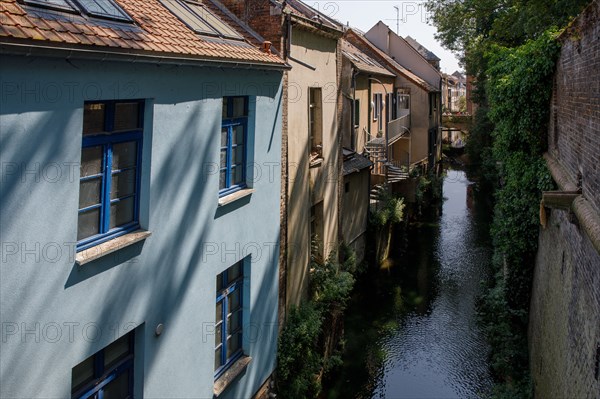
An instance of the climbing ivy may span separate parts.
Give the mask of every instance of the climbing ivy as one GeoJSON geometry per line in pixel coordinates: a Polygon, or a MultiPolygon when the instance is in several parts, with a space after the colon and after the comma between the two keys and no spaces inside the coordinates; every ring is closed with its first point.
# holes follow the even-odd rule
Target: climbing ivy
{"type": "Polygon", "coordinates": [[[560,48],[554,31],[547,31],[536,39],[514,48],[492,46],[486,55],[488,65],[486,91],[489,106],[487,116],[493,125],[491,155],[494,162],[499,183],[495,196],[495,211],[492,232],[494,248],[494,263],[497,272],[483,300],[480,315],[492,348],[491,367],[496,376],[505,383],[496,387],[495,394],[496,398],[511,397],[531,397],[531,389],[528,374],[528,363],[526,338],[531,287],[537,246],[539,205],[542,191],[552,189],[552,181],[542,157],[547,131],[554,66],[560,48]]]}

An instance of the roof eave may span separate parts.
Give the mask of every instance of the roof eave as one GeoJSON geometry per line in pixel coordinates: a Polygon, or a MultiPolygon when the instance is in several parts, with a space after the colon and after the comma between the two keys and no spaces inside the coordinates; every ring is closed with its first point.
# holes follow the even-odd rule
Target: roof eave
{"type": "Polygon", "coordinates": [[[106,61],[135,62],[158,64],[201,66],[243,66],[249,69],[288,70],[293,67],[283,61],[275,63],[238,59],[230,59],[200,56],[189,54],[167,53],[106,47],[90,48],[86,46],[68,45],[61,43],[45,42],[43,44],[32,41],[11,40],[5,37],[0,39],[0,54],[7,55],[43,56],[50,57],[63,57],[79,59],[90,59],[106,61]]]}

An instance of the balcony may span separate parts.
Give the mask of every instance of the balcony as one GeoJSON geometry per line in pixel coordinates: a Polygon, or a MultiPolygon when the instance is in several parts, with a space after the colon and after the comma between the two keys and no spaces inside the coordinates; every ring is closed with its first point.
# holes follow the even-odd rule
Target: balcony
{"type": "Polygon", "coordinates": [[[410,132],[410,111],[407,109],[401,109],[398,111],[400,115],[397,119],[392,120],[388,124],[388,146],[392,144],[399,139],[403,137],[408,137],[410,132]]]}

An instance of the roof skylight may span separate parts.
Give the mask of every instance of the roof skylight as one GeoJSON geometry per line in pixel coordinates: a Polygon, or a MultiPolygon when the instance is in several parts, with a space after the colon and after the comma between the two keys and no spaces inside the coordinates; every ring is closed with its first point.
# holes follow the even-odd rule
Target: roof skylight
{"type": "Polygon", "coordinates": [[[202,4],[196,1],[184,0],[161,0],[162,3],[176,16],[191,29],[200,34],[215,36],[241,40],[243,37],[225,23],[202,4]]]}

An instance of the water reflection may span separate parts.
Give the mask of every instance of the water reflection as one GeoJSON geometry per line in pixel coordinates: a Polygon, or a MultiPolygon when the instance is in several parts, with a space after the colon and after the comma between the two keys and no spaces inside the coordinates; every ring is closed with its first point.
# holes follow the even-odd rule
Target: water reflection
{"type": "Polygon", "coordinates": [[[487,345],[476,323],[475,301],[480,289],[480,282],[488,273],[491,254],[488,235],[489,211],[483,201],[478,201],[478,187],[468,180],[462,171],[449,170],[443,186],[445,200],[441,215],[424,224],[409,229],[407,248],[394,259],[388,267],[370,273],[359,281],[346,318],[346,351],[344,368],[326,390],[325,396],[331,398],[479,398],[488,394],[492,384],[487,365],[487,345]]]}

